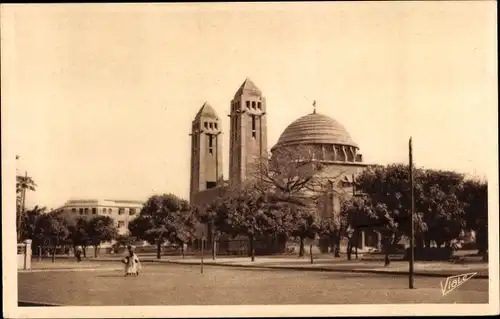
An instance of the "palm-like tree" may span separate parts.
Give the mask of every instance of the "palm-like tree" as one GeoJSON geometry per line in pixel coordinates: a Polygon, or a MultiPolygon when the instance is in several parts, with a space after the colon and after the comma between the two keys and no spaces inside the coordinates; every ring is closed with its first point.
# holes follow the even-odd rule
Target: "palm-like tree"
{"type": "MultiPolygon", "coordinates": [[[[22,216],[24,212],[24,206],[26,195],[26,190],[35,191],[37,186],[33,179],[25,174],[25,176],[17,175],[16,178],[16,213],[17,223],[18,241],[21,241],[21,224],[23,219],[22,216]]],[[[15,157],[18,159],[18,156],[15,157]]]]}

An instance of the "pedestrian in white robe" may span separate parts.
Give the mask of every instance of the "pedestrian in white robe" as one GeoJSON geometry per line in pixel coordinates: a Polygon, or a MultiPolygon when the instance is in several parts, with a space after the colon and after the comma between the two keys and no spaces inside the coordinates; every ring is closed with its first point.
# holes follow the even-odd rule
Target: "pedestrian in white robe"
{"type": "Polygon", "coordinates": [[[125,276],[138,276],[141,268],[141,264],[139,259],[137,255],[134,252],[133,247],[129,246],[127,248],[128,256],[125,257],[122,261],[125,265],[125,276]]]}

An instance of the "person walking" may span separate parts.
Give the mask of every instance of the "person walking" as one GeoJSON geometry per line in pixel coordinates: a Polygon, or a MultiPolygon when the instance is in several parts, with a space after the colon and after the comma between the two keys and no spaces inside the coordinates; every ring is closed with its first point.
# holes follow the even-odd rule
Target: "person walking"
{"type": "Polygon", "coordinates": [[[81,257],[82,253],[82,249],[81,246],[76,246],[75,251],[75,255],[77,259],[78,264],[80,261],[81,263],[82,258],[81,257]]]}
{"type": "Polygon", "coordinates": [[[134,252],[134,248],[131,246],[127,246],[127,255],[122,261],[125,265],[125,276],[138,276],[141,268],[141,264],[139,259],[137,255],[134,252]]]}

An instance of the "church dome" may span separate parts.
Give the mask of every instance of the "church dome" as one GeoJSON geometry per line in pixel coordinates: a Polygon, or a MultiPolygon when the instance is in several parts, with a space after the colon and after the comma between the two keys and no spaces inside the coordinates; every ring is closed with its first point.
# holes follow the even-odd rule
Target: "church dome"
{"type": "Polygon", "coordinates": [[[283,132],[273,149],[282,146],[302,144],[328,144],[352,146],[352,147],[359,148],[357,144],[352,139],[350,135],[347,131],[344,126],[332,118],[325,115],[314,112],[298,119],[291,123],[283,132]]]}

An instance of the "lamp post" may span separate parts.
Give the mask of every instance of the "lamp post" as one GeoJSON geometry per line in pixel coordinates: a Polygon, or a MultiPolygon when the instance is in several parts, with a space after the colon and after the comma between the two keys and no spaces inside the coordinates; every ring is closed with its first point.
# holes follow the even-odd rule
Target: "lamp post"
{"type": "Polygon", "coordinates": [[[409,172],[410,182],[411,202],[410,225],[411,225],[410,236],[410,245],[409,266],[409,288],[412,289],[414,288],[414,184],[413,167],[412,144],[412,139],[410,136],[409,145],[409,172]]]}

